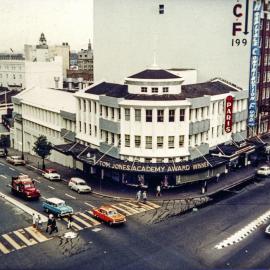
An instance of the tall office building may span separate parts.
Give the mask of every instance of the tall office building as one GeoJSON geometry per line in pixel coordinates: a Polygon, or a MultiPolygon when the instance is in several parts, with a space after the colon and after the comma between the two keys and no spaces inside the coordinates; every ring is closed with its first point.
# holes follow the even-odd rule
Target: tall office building
{"type": "Polygon", "coordinates": [[[153,0],[117,0],[113,1],[105,0],[94,0],[94,53],[95,61],[94,72],[95,82],[104,79],[116,82],[121,82],[122,78],[139,71],[152,64],[155,58],[158,64],[168,68],[186,67],[199,70],[198,77],[199,82],[206,81],[216,76],[221,77],[236,83],[244,89],[250,89],[250,102],[248,123],[250,127],[250,134],[267,132],[270,128],[270,120],[268,112],[270,81],[268,86],[267,80],[268,74],[269,30],[269,15],[268,0],[165,0],[161,1],[153,0]],[[254,85],[254,80],[259,83],[254,85]],[[260,46],[257,47],[256,40],[260,46]]]}

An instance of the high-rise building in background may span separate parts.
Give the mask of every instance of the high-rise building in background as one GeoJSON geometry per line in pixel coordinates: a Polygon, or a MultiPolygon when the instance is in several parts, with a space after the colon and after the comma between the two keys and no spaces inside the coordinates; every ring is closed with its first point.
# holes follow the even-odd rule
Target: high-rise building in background
{"type": "Polygon", "coordinates": [[[151,65],[155,58],[158,64],[168,68],[186,67],[199,70],[198,77],[199,82],[206,81],[218,76],[235,83],[244,89],[250,89],[249,112],[248,122],[250,127],[249,134],[264,133],[270,130],[269,100],[270,82],[270,76],[268,64],[269,49],[269,5],[268,0],[184,0],[167,0],[161,1],[151,0],[147,1],[141,0],[94,0],[94,44],[95,50],[94,55],[95,59],[94,72],[95,82],[104,79],[119,83],[126,76],[151,65]],[[259,40],[259,47],[257,48],[256,40],[259,40]],[[254,87],[254,78],[258,83],[254,87]],[[262,31],[257,31],[259,26],[262,31]],[[254,94],[258,97],[254,99],[254,94]]]}
{"type": "Polygon", "coordinates": [[[35,45],[29,45],[25,44],[24,47],[24,51],[26,60],[29,61],[46,62],[50,61],[56,56],[60,56],[62,57],[63,65],[63,76],[66,77],[67,71],[68,68],[69,70],[70,62],[70,47],[68,43],[64,42],[60,45],[47,45],[47,41],[45,36],[42,32],[41,35],[39,39],[39,44],[35,45]]]}

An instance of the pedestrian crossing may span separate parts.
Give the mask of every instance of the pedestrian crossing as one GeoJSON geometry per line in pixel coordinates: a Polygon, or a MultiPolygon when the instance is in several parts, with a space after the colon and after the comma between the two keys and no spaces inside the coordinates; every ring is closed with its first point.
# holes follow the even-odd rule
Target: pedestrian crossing
{"type": "Polygon", "coordinates": [[[0,254],[7,254],[11,252],[25,248],[29,246],[32,246],[36,244],[44,242],[51,239],[44,235],[39,231],[31,226],[29,227],[28,227],[7,233],[0,236],[0,254]]]}
{"type": "MultiPolygon", "coordinates": [[[[111,207],[114,208],[120,213],[126,216],[130,216],[142,213],[147,211],[154,210],[160,208],[160,206],[154,203],[148,201],[148,202],[144,203],[132,201],[126,201],[124,202],[120,202],[115,204],[111,204],[111,207]]],[[[93,218],[93,215],[92,210],[88,210],[83,212],[78,212],[73,215],[73,220],[71,224],[71,228],[76,231],[78,231],[89,228],[94,227],[100,224],[100,222],[93,218]]],[[[62,219],[67,225],[68,221],[68,218],[64,218],[62,219]]]]}

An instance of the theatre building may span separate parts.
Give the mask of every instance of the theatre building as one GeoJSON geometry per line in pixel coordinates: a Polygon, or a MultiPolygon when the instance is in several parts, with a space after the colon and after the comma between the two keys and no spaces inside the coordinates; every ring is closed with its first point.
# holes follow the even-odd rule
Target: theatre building
{"type": "Polygon", "coordinates": [[[196,83],[197,74],[196,70],[180,69],[165,70],[153,67],[126,78],[123,84],[104,82],[96,83],[89,88],[77,91],[74,95],[76,102],[76,141],[55,146],[55,151],[72,157],[83,164],[83,169],[86,175],[96,174],[100,179],[111,179],[125,184],[134,185],[156,186],[161,183],[166,186],[174,187],[186,183],[216,178],[227,172],[234,159],[243,166],[249,165],[249,154],[254,152],[254,145],[245,142],[247,131],[246,123],[247,117],[247,104],[248,92],[241,89],[233,84],[221,79],[215,79],[202,83],[196,83]],[[229,155],[225,152],[228,147],[231,151],[229,155]]]}

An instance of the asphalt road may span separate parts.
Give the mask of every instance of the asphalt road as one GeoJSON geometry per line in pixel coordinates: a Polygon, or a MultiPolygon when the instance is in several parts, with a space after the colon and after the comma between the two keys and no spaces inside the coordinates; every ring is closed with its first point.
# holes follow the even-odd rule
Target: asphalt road
{"type": "MultiPolygon", "coordinates": [[[[54,236],[51,240],[4,255],[0,255],[0,269],[120,269],[234,269],[266,269],[270,267],[270,239],[264,232],[268,222],[259,225],[240,241],[220,249],[216,249],[217,245],[244,228],[270,209],[270,178],[248,185],[241,190],[232,191],[227,197],[208,206],[189,213],[164,219],[162,215],[163,208],[136,214],[129,217],[126,225],[112,228],[104,224],[82,230],[78,234],[74,239],[63,238],[61,233],[54,236]]],[[[89,208],[84,202],[88,202],[94,205],[104,203],[103,198],[98,198],[91,195],[79,195],[69,190],[65,183],[57,183],[46,180],[32,172],[27,173],[41,182],[38,184],[43,196],[57,196],[63,198],[77,210],[89,208]],[[76,199],[69,198],[65,193],[75,195],[76,199]],[[49,185],[56,189],[51,189],[49,185]]],[[[1,225],[1,234],[6,233],[8,229],[16,229],[20,226],[26,226],[28,221],[24,214],[16,214],[16,207],[6,204],[2,201],[0,205],[0,211],[1,225]]],[[[6,185],[10,176],[16,174],[12,166],[6,166],[1,160],[0,175],[4,175],[8,178],[0,177],[0,191],[9,194],[9,189],[6,185]]],[[[41,211],[40,202],[25,202],[31,207],[41,211]]],[[[26,168],[22,167],[18,167],[14,169],[25,172],[26,168]]]]}

